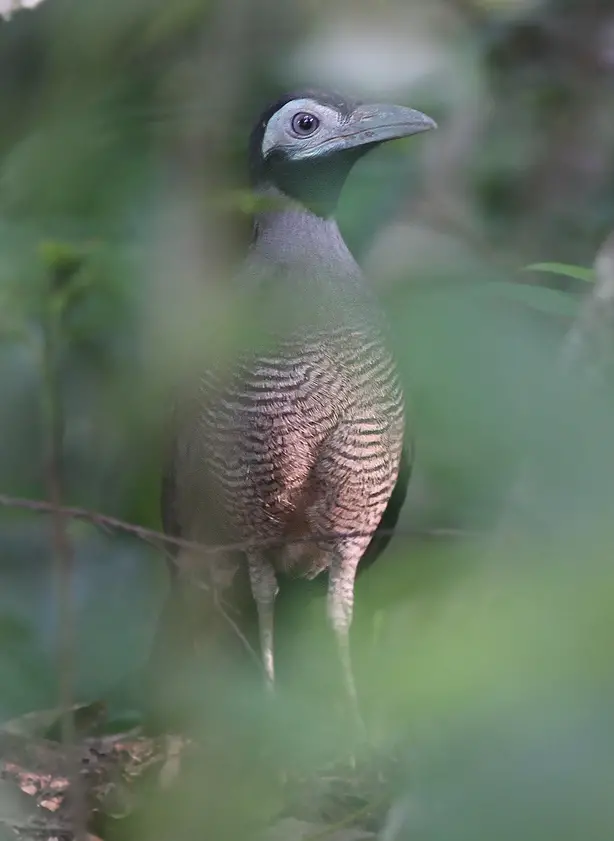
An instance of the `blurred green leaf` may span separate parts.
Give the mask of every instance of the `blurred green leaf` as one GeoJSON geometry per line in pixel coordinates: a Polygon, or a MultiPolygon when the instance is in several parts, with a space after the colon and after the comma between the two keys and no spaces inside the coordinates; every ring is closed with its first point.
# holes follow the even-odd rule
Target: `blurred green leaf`
{"type": "Polygon", "coordinates": [[[571,294],[555,289],[540,286],[507,282],[498,282],[493,284],[488,284],[483,287],[483,291],[487,294],[500,295],[508,299],[522,303],[532,308],[546,313],[574,318],[577,313],[579,302],[571,294]]]}
{"type": "Polygon", "coordinates": [[[532,271],[552,273],[591,283],[595,281],[595,274],[594,269],[576,265],[552,262],[546,262],[544,263],[538,263],[529,265],[524,268],[525,271],[532,271]]]}

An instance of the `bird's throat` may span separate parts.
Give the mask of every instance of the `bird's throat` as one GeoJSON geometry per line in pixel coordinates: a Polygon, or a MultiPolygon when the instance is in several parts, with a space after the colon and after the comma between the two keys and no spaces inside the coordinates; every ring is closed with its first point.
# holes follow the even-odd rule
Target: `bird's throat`
{"type": "Polygon", "coordinates": [[[326,267],[335,274],[342,268],[345,275],[348,270],[360,272],[342,236],[334,216],[322,216],[298,202],[280,194],[275,188],[270,188],[263,194],[264,206],[255,216],[252,252],[263,258],[272,260],[273,264],[300,265],[314,269],[326,267]]]}

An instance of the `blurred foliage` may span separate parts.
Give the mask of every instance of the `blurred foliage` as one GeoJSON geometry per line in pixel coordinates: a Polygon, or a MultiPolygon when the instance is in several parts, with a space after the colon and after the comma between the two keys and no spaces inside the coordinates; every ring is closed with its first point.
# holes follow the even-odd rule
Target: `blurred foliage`
{"type": "MultiPolygon", "coordinates": [[[[230,308],[228,277],[243,255],[254,204],[245,184],[245,136],[264,102],[280,90],[311,82],[410,103],[438,119],[437,134],[375,151],[357,166],[344,193],[339,216],[344,236],[377,285],[390,314],[400,365],[411,399],[418,459],[396,541],[357,585],[356,645],[362,695],[380,747],[407,738],[407,766],[392,786],[403,793],[384,833],[387,838],[606,838],[614,831],[611,803],[611,626],[612,394],[593,391],[581,376],[560,377],[559,355],[566,334],[592,284],[594,254],[614,222],[614,10],[609,0],[434,0],[320,3],[309,0],[48,0],[0,25],[0,493],[45,499],[41,402],[41,318],[51,273],[59,285],[68,271],[61,366],[65,501],[156,528],[168,388],[211,350],[232,345],[248,328],[230,308]],[[451,528],[488,533],[498,522],[520,467],[528,463],[536,476],[524,513],[541,524],[541,538],[508,546],[473,538],[406,537],[410,530],[451,528]]],[[[240,838],[278,813],[280,802],[271,756],[307,773],[343,751],[342,729],[323,688],[336,679],[325,655],[322,599],[316,596],[280,638],[286,684],[272,722],[253,683],[233,674],[215,696],[215,711],[238,722],[233,732],[209,726],[210,752],[177,800],[148,803],[143,837],[171,814],[175,837],[191,837],[206,813],[215,837],[240,838]],[[254,732],[269,743],[265,760],[254,732]]],[[[163,557],[139,541],[76,524],[70,530],[76,553],[77,701],[112,698],[119,682],[132,678],[146,659],[167,580],[163,557]]],[[[5,508],[0,513],[0,716],[6,718],[56,702],[56,613],[48,522],[40,516],[5,508]]]]}
{"type": "Polygon", "coordinates": [[[581,280],[592,283],[595,279],[595,273],[593,269],[573,265],[557,263],[536,263],[526,267],[528,271],[548,272],[577,280],[581,280]]]}

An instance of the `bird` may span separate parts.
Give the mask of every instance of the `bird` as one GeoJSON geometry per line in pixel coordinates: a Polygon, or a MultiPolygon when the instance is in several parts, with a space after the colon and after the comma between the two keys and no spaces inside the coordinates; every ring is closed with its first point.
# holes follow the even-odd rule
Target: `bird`
{"type": "MultiPolygon", "coordinates": [[[[362,103],[331,91],[306,90],[287,94],[265,108],[249,137],[248,170],[257,202],[250,245],[231,289],[258,327],[228,360],[205,359],[192,385],[179,394],[174,404],[161,498],[163,528],[167,534],[191,541],[241,543],[240,549],[205,557],[213,592],[225,595],[242,576],[256,613],[261,664],[267,687],[275,685],[274,628],[275,602],[282,580],[310,580],[326,577],[326,614],[335,639],[343,687],[355,718],[361,720],[349,644],[356,573],[374,562],[388,542],[406,493],[415,447],[406,423],[405,399],[390,344],[386,320],[373,288],[354,259],[341,234],[335,216],[340,194],[353,165],[366,153],[380,144],[436,128],[434,120],[418,110],[400,105],[362,103]]],[[[170,604],[180,588],[180,551],[171,566],[170,604]]],[[[172,621],[179,621],[185,610],[181,607],[165,611],[172,621]]]]}

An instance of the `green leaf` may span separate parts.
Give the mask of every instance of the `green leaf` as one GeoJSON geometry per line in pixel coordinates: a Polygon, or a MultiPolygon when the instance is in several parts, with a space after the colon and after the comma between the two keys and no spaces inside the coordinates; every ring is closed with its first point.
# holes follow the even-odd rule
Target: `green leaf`
{"type": "Polygon", "coordinates": [[[531,271],[546,272],[556,274],[591,283],[595,281],[595,274],[594,269],[571,264],[555,263],[547,263],[538,263],[529,265],[524,268],[524,271],[531,271]]]}
{"type": "Polygon", "coordinates": [[[541,286],[500,281],[483,285],[482,292],[486,294],[504,297],[508,299],[516,301],[534,309],[551,314],[570,318],[574,318],[577,314],[579,303],[578,299],[570,293],[541,286]]]}

